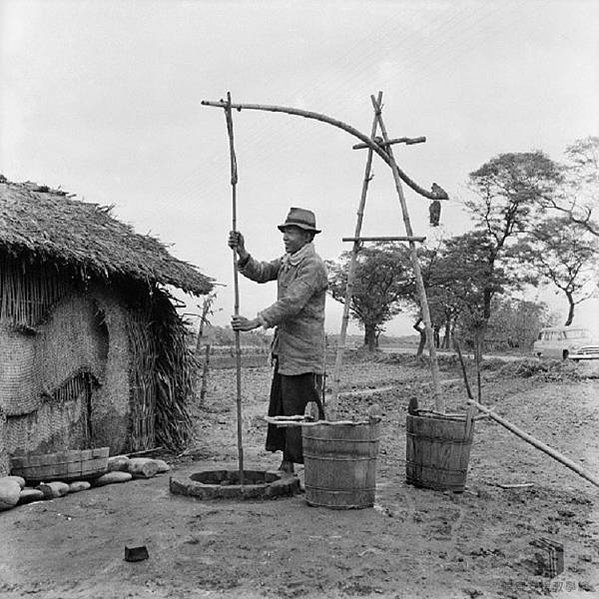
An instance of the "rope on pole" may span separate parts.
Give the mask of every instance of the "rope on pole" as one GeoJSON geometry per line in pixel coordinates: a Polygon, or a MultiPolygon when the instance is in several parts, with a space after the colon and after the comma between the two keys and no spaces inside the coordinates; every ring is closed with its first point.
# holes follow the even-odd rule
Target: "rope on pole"
{"type": "MultiPolygon", "coordinates": [[[[242,416],[241,401],[242,397],[241,372],[241,355],[240,332],[235,330],[236,377],[237,397],[236,395],[237,413],[237,435],[238,457],[239,481],[240,486],[244,484],[244,464],[242,430],[242,416]]],[[[237,160],[234,145],[234,135],[231,105],[231,94],[227,91],[227,101],[224,108],[229,144],[231,175],[232,201],[232,230],[237,232],[237,208],[236,187],[238,180],[237,160]]],[[[236,254],[233,248],[233,268],[234,290],[234,316],[239,315],[239,283],[236,254]]]]}

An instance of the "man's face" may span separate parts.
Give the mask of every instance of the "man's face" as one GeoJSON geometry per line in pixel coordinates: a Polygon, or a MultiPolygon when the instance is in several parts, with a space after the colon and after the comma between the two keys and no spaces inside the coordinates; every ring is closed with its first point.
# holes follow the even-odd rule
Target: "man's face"
{"type": "Polygon", "coordinates": [[[293,226],[287,226],[283,231],[283,241],[286,252],[292,254],[296,252],[309,242],[310,234],[299,227],[293,226]]]}

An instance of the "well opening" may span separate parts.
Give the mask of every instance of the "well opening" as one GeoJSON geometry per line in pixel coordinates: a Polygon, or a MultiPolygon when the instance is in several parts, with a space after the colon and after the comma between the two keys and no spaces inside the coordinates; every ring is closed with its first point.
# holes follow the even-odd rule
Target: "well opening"
{"type": "Polygon", "coordinates": [[[171,493],[193,497],[204,500],[215,499],[270,499],[295,495],[301,492],[299,480],[296,476],[277,471],[249,470],[243,470],[244,485],[239,484],[240,474],[238,470],[222,470],[203,470],[187,474],[178,474],[171,476],[169,485],[171,493]]]}
{"type": "MultiPolygon", "coordinates": [[[[195,473],[190,475],[190,479],[200,483],[212,485],[240,485],[240,480],[239,471],[221,470],[215,471],[207,471],[195,473]]],[[[244,470],[244,485],[269,484],[281,479],[275,472],[268,471],[244,470]]]]}

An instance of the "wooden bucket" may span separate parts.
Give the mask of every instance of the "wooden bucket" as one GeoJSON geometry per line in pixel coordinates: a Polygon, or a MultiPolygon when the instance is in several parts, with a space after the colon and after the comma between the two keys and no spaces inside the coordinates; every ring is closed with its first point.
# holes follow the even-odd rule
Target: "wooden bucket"
{"type": "Polygon", "coordinates": [[[306,500],[309,505],[340,509],[364,508],[373,506],[375,498],[376,461],[379,444],[379,422],[370,423],[340,424],[328,423],[302,427],[306,500]]]}
{"type": "Polygon", "coordinates": [[[415,486],[439,490],[450,490],[456,492],[464,492],[474,428],[472,421],[468,431],[466,415],[452,414],[442,414],[421,412],[417,415],[407,415],[406,432],[406,482],[415,486]]]}
{"type": "Polygon", "coordinates": [[[31,483],[58,480],[64,482],[96,478],[107,471],[109,447],[80,450],[67,450],[50,454],[29,454],[21,456],[12,456],[11,461],[11,474],[23,477],[26,481],[31,483]]]}

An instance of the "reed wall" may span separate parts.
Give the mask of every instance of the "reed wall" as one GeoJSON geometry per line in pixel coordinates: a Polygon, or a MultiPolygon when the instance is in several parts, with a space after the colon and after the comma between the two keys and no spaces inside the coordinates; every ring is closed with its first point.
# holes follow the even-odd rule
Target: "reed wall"
{"type": "Polygon", "coordinates": [[[24,263],[0,256],[0,406],[6,414],[3,434],[0,421],[0,471],[3,447],[9,454],[44,453],[66,449],[109,446],[111,454],[150,448],[158,443],[180,449],[187,442],[192,428],[187,403],[190,397],[193,360],[185,345],[185,329],[166,293],[124,280],[114,284],[101,281],[82,281],[65,269],[61,273],[53,266],[24,263]]]}

